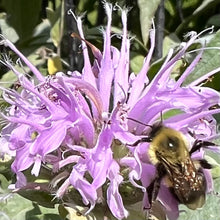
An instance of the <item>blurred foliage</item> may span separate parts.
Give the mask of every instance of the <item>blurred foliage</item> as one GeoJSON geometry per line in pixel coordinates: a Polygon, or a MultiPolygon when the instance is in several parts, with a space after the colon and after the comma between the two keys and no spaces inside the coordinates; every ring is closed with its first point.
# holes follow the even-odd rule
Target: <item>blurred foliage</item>
{"type": "MultiPolygon", "coordinates": [[[[72,15],[67,15],[67,11],[71,9],[78,15],[84,14],[83,25],[86,39],[101,49],[103,40],[100,27],[106,25],[106,18],[102,0],[85,0],[81,1],[65,0],[0,0],[0,31],[4,36],[12,41],[44,75],[53,74],[57,71],[81,70],[83,66],[82,54],[80,47],[80,41],[70,36],[72,32],[77,32],[76,24],[72,15]]],[[[193,50],[201,47],[201,42],[206,42],[207,47],[220,47],[220,33],[218,30],[220,27],[220,0],[164,0],[165,12],[164,41],[163,39],[163,58],[153,61],[149,71],[149,78],[152,79],[159,69],[164,60],[169,48],[176,48],[180,42],[184,40],[184,35],[188,32],[192,30],[199,32],[210,26],[214,25],[214,32],[211,34],[206,33],[194,46],[193,50]]],[[[53,219],[55,220],[68,218],[69,219],[85,219],[85,217],[79,215],[76,211],[61,205],[54,210],[55,202],[51,202],[52,198],[45,196],[45,191],[41,189],[44,185],[38,185],[41,190],[29,191],[27,189],[19,193],[24,197],[15,194],[10,195],[7,187],[15,176],[9,171],[10,163],[0,163],[0,193],[1,197],[0,202],[0,219],[24,219],[28,220],[37,219],[53,219]],[[34,195],[35,202],[24,199],[34,195]],[[46,206],[46,207],[39,206],[39,204],[46,206]]],[[[113,0],[108,2],[110,2],[121,7],[125,7],[129,8],[128,19],[128,28],[130,36],[133,37],[131,43],[130,66],[131,72],[138,73],[150,46],[149,39],[149,30],[159,4],[160,0],[113,0]]],[[[185,206],[181,206],[181,220],[186,219],[196,220],[197,219],[219,219],[220,214],[217,206],[215,205],[219,203],[219,196],[209,195],[204,209],[197,211],[189,211],[185,206]]],[[[202,60],[185,82],[187,84],[215,68],[220,66],[220,54],[219,49],[212,49],[204,51],[202,60]]],[[[17,80],[15,75],[1,64],[0,69],[1,85],[8,87],[17,80]]],[[[173,77],[179,77],[180,75],[197,53],[190,53],[179,62],[174,69],[173,73],[173,77]]],[[[120,15],[120,10],[114,10],[113,14],[112,29],[112,33],[120,34],[122,26],[120,15]]],[[[220,75],[219,73],[204,85],[220,90],[220,75]]],[[[128,218],[133,219],[140,215],[140,206],[135,205],[127,207],[131,211],[137,214],[128,218]]],[[[113,36],[112,44],[120,48],[120,40],[113,36]]],[[[0,52],[9,54],[13,58],[15,56],[0,45],[0,52]]],[[[220,191],[220,182],[218,177],[215,181],[217,191],[220,191]]],[[[100,214],[104,207],[97,207],[96,212],[100,214]]],[[[16,67],[23,71],[28,72],[29,70],[25,67],[16,67]]]]}

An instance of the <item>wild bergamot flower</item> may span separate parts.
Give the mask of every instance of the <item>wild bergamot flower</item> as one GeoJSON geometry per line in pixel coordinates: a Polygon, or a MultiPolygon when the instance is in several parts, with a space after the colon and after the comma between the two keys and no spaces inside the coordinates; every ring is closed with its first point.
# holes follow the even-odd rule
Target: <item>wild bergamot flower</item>
{"type": "MultiPolygon", "coordinates": [[[[144,61],[141,71],[136,75],[129,72],[129,54],[130,40],[127,31],[127,21],[126,10],[122,10],[122,22],[123,28],[120,51],[111,45],[111,34],[112,4],[105,3],[105,8],[108,20],[104,33],[103,52],[92,45],[94,60],[93,64],[90,62],[86,43],[82,41],[84,61],[84,67],[81,73],[74,71],[66,75],[60,72],[52,76],[44,77],[17,49],[9,40],[2,38],[1,44],[11,48],[30,69],[35,77],[29,78],[24,73],[17,71],[8,58],[1,61],[16,74],[20,86],[19,90],[2,88],[4,100],[11,105],[1,114],[8,124],[1,130],[1,151],[13,155],[12,171],[16,174],[17,180],[14,186],[17,189],[24,187],[28,181],[24,173],[28,168],[37,177],[41,175],[42,165],[58,175],[50,183],[51,187],[58,188],[55,193],[57,198],[61,198],[74,188],[78,191],[85,206],[89,207],[85,214],[89,214],[97,204],[107,205],[113,215],[118,219],[126,218],[129,214],[124,204],[124,194],[123,187],[131,186],[142,190],[142,196],[137,200],[142,200],[143,208],[149,207],[149,203],[146,190],[155,175],[155,168],[151,163],[148,156],[149,143],[142,143],[135,147],[129,146],[146,134],[146,126],[127,119],[129,117],[150,125],[154,124],[161,114],[174,109],[178,109],[180,113],[162,121],[167,126],[180,131],[188,137],[191,144],[197,139],[208,140],[216,136],[216,121],[213,115],[219,113],[220,109],[212,107],[220,103],[220,94],[213,89],[199,86],[203,80],[218,72],[218,68],[186,86],[182,86],[183,82],[192,71],[202,56],[201,51],[177,81],[171,78],[172,68],[199,36],[195,33],[192,33],[188,42],[182,43],[180,49],[176,53],[171,49],[166,59],[153,80],[149,82],[147,75],[154,47],[155,37],[155,29],[150,30],[151,47],[144,61]],[[194,135],[189,135],[190,131],[194,135]]],[[[157,200],[163,205],[167,216],[171,219],[177,219],[179,213],[177,200],[169,190],[162,182],[157,200]]],[[[209,170],[205,170],[208,193],[213,190],[212,178],[209,170]]],[[[75,17],[81,38],[84,39],[81,17],[75,17]]],[[[199,152],[195,152],[192,157],[200,160],[205,156],[202,148],[199,152]]],[[[211,146],[212,150],[218,151],[217,147],[211,146]]]]}

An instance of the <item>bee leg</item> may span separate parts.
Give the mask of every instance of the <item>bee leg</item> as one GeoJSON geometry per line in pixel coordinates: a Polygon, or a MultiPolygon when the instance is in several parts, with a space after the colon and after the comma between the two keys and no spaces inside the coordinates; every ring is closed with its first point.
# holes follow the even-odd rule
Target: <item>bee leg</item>
{"type": "Polygon", "coordinates": [[[208,161],[204,159],[200,159],[199,162],[202,168],[207,169],[211,169],[214,167],[212,165],[208,163],[208,161]]]}
{"type": "Polygon", "coordinates": [[[128,144],[126,145],[132,146],[136,146],[140,143],[146,142],[150,142],[153,140],[149,137],[144,137],[138,140],[132,144],[128,144]]]}
{"type": "Polygon", "coordinates": [[[152,205],[152,204],[156,199],[159,191],[160,185],[160,178],[158,177],[156,177],[147,188],[148,198],[148,199],[151,207],[152,205]]]}
{"type": "Polygon", "coordinates": [[[158,166],[156,168],[156,175],[152,182],[150,184],[147,188],[148,198],[150,205],[151,207],[152,205],[152,204],[157,198],[159,192],[160,186],[161,181],[164,176],[165,176],[166,172],[164,166],[162,164],[158,164],[158,166]]]}
{"type": "Polygon", "coordinates": [[[145,209],[148,209],[147,218],[149,220],[150,220],[152,215],[154,215],[152,208],[157,198],[159,191],[162,178],[165,176],[166,172],[164,166],[162,164],[158,164],[156,168],[156,175],[155,177],[148,187],[147,186],[148,200],[150,205],[151,206],[145,209]]]}
{"type": "Polygon", "coordinates": [[[190,153],[190,155],[201,148],[207,148],[209,146],[216,146],[214,143],[206,141],[199,140],[195,140],[195,141],[189,153],[190,153]]]}

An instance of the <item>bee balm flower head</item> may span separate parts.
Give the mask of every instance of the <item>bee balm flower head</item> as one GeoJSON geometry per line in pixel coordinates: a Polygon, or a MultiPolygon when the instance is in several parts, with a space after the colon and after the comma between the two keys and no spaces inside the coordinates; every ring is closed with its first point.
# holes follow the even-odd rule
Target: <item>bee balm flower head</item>
{"type": "MultiPolygon", "coordinates": [[[[192,142],[196,138],[208,139],[216,135],[216,122],[212,115],[219,113],[220,109],[211,109],[214,105],[219,104],[219,95],[215,90],[199,86],[205,77],[209,77],[220,69],[213,71],[184,87],[182,85],[185,79],[200,60],[201,52],[194,60],[177,81],[170,77],[172,69],[178,60],[183,56],[199,35],[192,35],[188,42],[182,44],[177,54],[172,49],[153,80],[149,82],[147,74],[149,69],[155,41],[155,29],[150,31],[151,47],[144,61],[141,71],[136,75],[129,72],[129,53],[130,41],[127,31],[127,21],[126,10],[121,11],[123,29],[122,33],[121,48],[117,49],[111,45],[111,33],[112,5],[105,2],[105,9],[107,16],[107,25],[103,35],[103,52],[90,44],[94,57],[93,64],[89,59],[87,43],[82,40],[82,45],[84,60],[84,66],[81,73],[76,72],[66,75],[60,72],[53,76],[44,77],[17,49],[11,42],[3,38],[1,43],[11,48],[30,69],[34,76],[31,80],[23,73],[18,71],[8,59],[1,61],[17,75],[21,90],[2,88],[4,100],[10,104],[2,116],[8,123],[1,131],[2,151],[7,148],[13,154],[13,162],[11,168],[18,178],[14,188],[24,188],[28,183],[23,171],[30,169],[32,174],[37,177],[41,175],[41,170],[45,167],[53,173],[53,180],[49,183],[52,187],[57,188],[56,197],[61,198],[74,189],[79,193],[85,206],[89,207],[85,214],[89,214],[94,208],[96,204],[107,204],[113,216],[119,219],[125,218],[130,214],[125,207],[126,200],[122,190],[129,184],[135,189],[140,189],[143,197],[138,198],[146,209],[149,204],[146,189],[150,184],[155,174],[155,168],[149,159],[148,154],[149,143],[142,143],[135,147],[128,146],[139,139],[144,133],[147,127],[126,119],[129,117],[147,124],[153,124],[160,114],[173,109],[178,109],[181,113],[163,121],[165,125],[177,130],[188,136],[192,142]],[[193,137],[188,135],[190,130],[194,133],[193,137]]],[[[178,215],[178,201],[162,182],[158,196],[158,199],[162,204],[169,219],[176,219],[178,215]]],[[[82,18],[74,16],[79,30],[80,38],[85,39],[82,29],[82,18]]],[[[212,180],[208,170],[205,174],[207,182],[207,191],[212,191],[212,180]]],[[[193,156],[202,159],[205,151],[202,150],[193,156]]]]}

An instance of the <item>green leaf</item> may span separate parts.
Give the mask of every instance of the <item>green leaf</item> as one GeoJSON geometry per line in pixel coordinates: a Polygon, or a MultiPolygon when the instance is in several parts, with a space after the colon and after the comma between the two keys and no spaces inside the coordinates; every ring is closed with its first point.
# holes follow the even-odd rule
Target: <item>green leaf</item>
{"type": "Polygon", "coordinates": [[[67,208],[66,210],[65,207],[62,205],[58,205],[58,208],[59,214],[63,220],[64,219],[65,219],[68,214],[67,208]]]}
{"type": "Polygon", "coordinates": [[[60,28],[60,19],[58,19],[51,29],[51,37],[54,45],[57,47],[59,46],[61,37],[60,34],[61,33],[60,28]]]}
{"type": "Polygon", "coordinates": [[[210,17],[207,23],[208,27],[209,26],[215,25],[214,26],[219,28],[220,26],[220,21],[219,23],[220,19],[220,14],[216,14],[218,15],[214,15],[210,17]]]}
{"type": "Polygon", "coordinates": [[[30,40],[28,47],[33,46],[37,47],[37,48],[41,47],[41,46],[52,42],[50,38],[50,31],[51,27],[50,23],[48,19],[46,19],[41,22],[41,23],[36,26],[33,32],[33,36],[30,40]]]}
{"type": "MultiPolygon", "coordinates": [[[[198,7],[197,8],[194,12],[194,14],[196,14],[200,12],[200,11],[207,10],[207,7],[208,9],[209,5],[216,4],[216,3],[220,1],[219,0],[203,0],[200,6],[198,7]]],[[[186,6],[190,7],[193,5],[189,4],[191,5],[187,4],[188,3],[193,1],[186,1],[185,0],[186,4],[183,4],[183,8],[184,6],[188,7],[186,6]]],[[[194,0],[196,4],[196,1],[199,2],[197,1],[199,0],[194,0]]]]}
{"type": "Polygon", "coordinates": [[[213,179],[219,178],[220,176],[220,165],[218,161],[219,161],[220,157],[217,159],[217,160],[212,157],[208,155],[205,155],[205,159],[209,162],[208,163],[212,165],[212,167],[211,171],[213,179]]]}
{"type": "Polygon", "coordinates": [[[50,208],[46,208],[42,207],[37,204],[30,201],[22,197],[17,194],[12,194],[7,200],[7,201],[0,200],[0,220],[9,220],[7,219],[14,220],[22,219],[31,220],[52,220],[50,219],[57,220],[61,220],[61,219],[56,208],[52,209],[50,208]]]}
{"type": "MultiPolygon", "coordinates": [[[[3,75],[1,79],[1,86],[7,88],[8,88],[12,85],[14,84],[17,79],[16,75],[12,72],[14,71],[9,71],[3,75]]],[[[1,91],[0,93],[2,93],[1,91]]]]}
{"type": "Polygon", "coordinates": [[[131,52],[131,57],[132,57],[130,61],[130,65],[131,69],[135,74],[139,73],[143,65],[144,59],[145,57],[142,55],[138,53],[134,53],[136,52],[132,53],[131,52]]]}
{"type": "Polygon", "coordinates": [[[171,33],[170,35],[164,37],[163,44],[163,57],[165,57],[168,53],[171,48],[174,48],[180,45],[180,43],[181,43],[179,39],[175,33],[171,33]]]}
{"type": "MultiPolygon", "coordinates": [[[[203,55],[201,60],[189,76],[185,79],[184,84],[185,85],[187,85],[206,74],[211,71],[219,67],[220,67],[220,58],[219,60],[220,54],[220,50],[218,49],[214,49],[210,48],[212,49],[208,49],[203,52],[203,55]]],[[[220,48],[220,40],[219,42],[220,35],[220,31],[218,31],[213,38],[207,45],[206,48],[211,47],[216,47],[220,48]]],[[[218,83],[219,85],[219,82],[218,83]]]]}
{"type": "Polygon", "coordinates": [[[7,190],[9,183],[7,179],[4,175],[0,174],[0,189],[5,190],[7,190]]]}
{"type": "Polygon", "coordinates": [[[183,113],[184,112],[180,109],[172,109],[167,111],[162,115],[162,119],[165,120],[173,116],[183,113]]]}
{"type": "Polygon", "coordinates": [[[60,41],[62,37],[62,31],[64,30],[61,30],[61,23],[63,19],[61,16],[62,16],[62,10],[61,3],[57,8],[55,12],[53,10],[49,9],[47,9],[48,18],[51,24],[51,29],[50,33],[53,44],[57,47],[60,43],[60,41]]]}
{"type": "MultiPolygon", "coordinates": [[[[182,2],[182,6],[184,9],[196,6],[196,4],[197,6],[200,1],[201,3],[201,0],[193,0],[187,1],[189,0],[183,0],[182,2]]],[[[209,1],[211,0],[207,0],[209,1]]]]}
{"type": "Polygon", "coordinates": [[[19,36],[20,40],[23,41],[29,39],[39,19],[39,15],[41,10],[41,0],[3,0],[3,5],[7,12],[8,16],[8,21],[10,25],[14,28],[19,36]]]}
{"type": "Polygon", "coordinates": [[[47,183],[28,183],[27,186],[24,187],[18,191],[19,195],[20,195],[25,198],[38,203],[38,204],[47,208],[54,208],[57,201],[58,200],[54,199],[54,195],[51,195],[51,193],[47,183]]]}
{"type": "Polygon", "coordinates": [[[170,15],[173,16],[176,14],[176,6],[173,1],[169,0],[168,0],[166,1],[165,2],[165,8],[170,15]]]}
{"type": "Polygon", "coordinates": [[[2,33],[3,36],[8,39],[12,42],[15,43],[19,38],[14,28],[13,28],[9,25],[8,24],[6,21],[6,14],[4,13],[0,13],[0,25],[2,33]]]}
{"type": "Polygon", "coordinates": [[[96,22],[98,15],[98,11],[96,10],[94,10],[89,13],[88,14],[88,19],[93,26],[94,24],[95,26],[96,22]]]}
{"type": "Polygon", "coordinates": [[[152,23],[152,20],[154,16],[159,4],[160,4],[160,0],[153,0],[155,1],[149,0],[138,0],[138,4],[140,12],[140,20],[142,36],[142,39],[145,45],[146,45],[148,41],[149,31],[150,28],[152,23]]]}
{"type": "Polygon", "coordinates": [[[12,157],[6,154],[4,155],[4,159],[0,159],[0,173],[3,174],[9,174],[10,177],[11,175],[11,169],[12,157]]]}
{"type": "MultiPolygon", "coordinates": [[[[183,5],[182,7],[186,10],[193,6],[195,9],[189,16],[184,18],[184,20],[180,23],[175,32],[178,34],[182,33],[182,30],[183,32],[185,28],[190,26],[194,29],[200,26],[200,21],[204,21],[203,16],[209,16],[208,12],[214,9],[216,6],[217,8],[220,1],[220,0],[204,0],[201,2],[201,0],[195,0],[191,1],[185,0],[184,2],[183,0],[183,5]],[[202,3],[196,7],[195,6],[200,2],[202,3]]],[[[204,28],[205,24],[203,27],[204,28]]]]}

